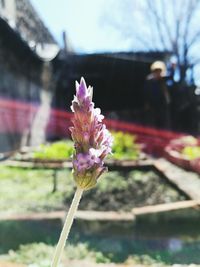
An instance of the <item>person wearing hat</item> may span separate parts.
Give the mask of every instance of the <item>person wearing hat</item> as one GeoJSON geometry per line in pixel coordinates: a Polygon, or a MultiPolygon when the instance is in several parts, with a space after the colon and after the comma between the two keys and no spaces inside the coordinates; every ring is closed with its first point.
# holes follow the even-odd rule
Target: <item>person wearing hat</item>
{"type": "Polygon", "coordinates": [[[170,101],[171,103],[169,91],[166,83],[167,79],[166,72],[166,66],[164,62],[160,61],[154,61],[150,67],[151,73],[147,76],[145,84],[145,111],[147,119],[147,123],[148,123],[159,128],[170,128],[170,101]]]}

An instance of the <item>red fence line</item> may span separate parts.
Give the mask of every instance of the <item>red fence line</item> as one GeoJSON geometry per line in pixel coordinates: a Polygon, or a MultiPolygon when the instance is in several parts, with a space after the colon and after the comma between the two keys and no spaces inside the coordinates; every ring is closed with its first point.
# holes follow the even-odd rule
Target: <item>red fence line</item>
{"type": "MultiPolygon", "coordinates": [[[[158,154],[162,154],[163,148],[167,145],[170,140],[183,136],[183,134],[174,132],[167,130],[162,130],[154,128],[126,122],[115,120],[105,119],[105,123],[109,129],[117,131],[122,131],[137,135],[138,142],[143,143],[146,151],[150,153],[158,154]]],[[[24,102],[5,99],[0,98],[0,133],[21,133],[28,128],[30,128],[34,117],[37,111],[39,106],[24,102]]],[[[46,129],[46,133],[48,137],[54,137],[65,138],[69,136],[69,126],[71,125],[71,121],[72,113],[65,111],[56,109],[52,109],[49,117],[49,121],[46,129]]]]}

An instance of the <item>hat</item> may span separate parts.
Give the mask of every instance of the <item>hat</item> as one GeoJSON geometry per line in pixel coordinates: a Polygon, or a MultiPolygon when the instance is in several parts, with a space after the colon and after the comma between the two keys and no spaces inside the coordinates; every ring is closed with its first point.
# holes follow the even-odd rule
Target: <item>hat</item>
{"type": "Polygon", "coordinates": [[[160,61],[156,61],[152,63],[151,68],[150,66],[151,71],[156,71],[154,70],[160,69],[161,70],[161,74],[162,76],[166,75],[166,66],[164,62],[160,61]]]}

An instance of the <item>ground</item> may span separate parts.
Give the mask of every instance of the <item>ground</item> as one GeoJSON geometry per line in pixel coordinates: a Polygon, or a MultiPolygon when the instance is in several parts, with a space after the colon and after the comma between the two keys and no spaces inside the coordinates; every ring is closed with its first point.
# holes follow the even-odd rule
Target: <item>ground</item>
{"type": "MultiPolygon", "coordinates": [[[[117,265],[115,264],[99,264],[93,263],[86,261],[72,261],[72,262],[68,262],[66,266],[75,267],[79,266],[80,267],[128,267],[127,263],[126,265],[122,264],[124,265],[118,264],[117,265]],[[68,264],[70,263],[70,265],[68,264]]],[[[25,267],[25,265],[5,262],[0,262],[0,267],[25,267]]],[[[145,267],[145,265],[134,265],[134,267],[145,267]]],[[[180,267],[180,265],[178,266],[180,267]]]]}
{"type": "MultiPolygon", "coordinates": [[[[75,267],[134,267],[149,267],[149,265],[133,264],[135,265],[123,264],[113,264],[115,263],[107,264],[99,264],[93,263],[86,261],[69,261],[71,262],[66,262],[66,265],[62,267],[68,267],[66,266],[75,267]]],[[[0,262],[0,267],[27,267],[27,266],[22,264],[18,264],[6,262],[0,262]]],[[[175,264],[171,266],[178,267],[199,267],[199,265],[192,264],[188,265],[185,265],[175,264]]],[[[164,265],[156,264],[155,265],[151,265],[151,267],[164,267],[164,265]]],[[[167,267],[166,265],[165,267],[167,267]]]]}
{"type": "Polygon", "coordinates": [[[25,265],[13,263],[5,262],[0,262],[0,267],[25,267],[25,265]]]}
{"type": "MultiPolygon", "coordinates": [[[[116,233],[106,236],[104,232],[110,233],[105,224],[103,227],[104,234],[100,236],[102,229],[98,229],[98,223],[92,224],[89,221],[77,228],[78,224],[75,222],[73,230],[76,235],[72,234],[74,238],[71,246],[67,245],[65,258],[66,266],[75,267],[110,267],[141,266],[162,266],[161,261],[169,264],[186,255],[187,261],[189,254],[193,255],[193,260],[199,263],[199,261],[196,257],[198,242],[194,245],[189,239],[187,244],[183,243],[183,250],[172,255],[158,252],[153,254],[143,255],[139,249],[136,253],[136,249],[135,243],[131,241],[131,247],[124,248],[128,241],[124,239],[133,231],[131,224],[131,232],[126,232],[128,228],[124,228],[124,237],[121,225],[120,231],[123,237],[120,241],[118,234],[115,238],[116,233]],[[79,235],[83,234],[76,229],[82,230],[86,235],[86,239],[80,240],[79,235]],[[128,257],[134,253],[135,257],[128,257]],[[90,236],[87,236],[89,228],[90,236]],[[159,253],[159,259],[156,257],[159,253]]],[[[53,182],[53,170],[27,170],[16,168],[11,168],[0,166],[0,193],[1,197],[0,206],[0,212],[13,213],[46,212],[50,211],[67,209],[74,193],[75,187],[70,171],[66,170],[62,170],[58,172],[58,187],[56,192],[52,194],[53,182]]],[[[136,171],[126,173],[116,172],[110,172],[102,177],[95,189],[85,192],[81,202],[80,209],[106,210],[130,210],[134,207],[152,204],[165,203],[172,202],[184,199],[183,196],[154,173],[150,171],[146,172],[136,171]]],[[[0,254],[7,258],[0,258],[8,263],[0,263],[0,267],[25,267],[21,263],[29,263],[45,259],[50,260],[60,231],[60,222],[37,222],[32,221],[6,222],[0,221],[1,231],[0,240],[0,254]],[[13,236],[16,237],[14,241],[19,243],[13,244],[13,236]],[[20,244],[27,244],[19,248],[18,245],[20,244]],[[13,245],[13,251],[8,251],[13,245]],[[15,262],[15,265],[7,262],[15,262]]],[[[137,227],[137,231],[143,232],[146,228],[137,227]]],[[[113,222],[112,229],[116,231],[116,225],[113,229],[113,222]]],[[[191,229],[196,229],[193,224],[191,229]]],[[[37,265],[37,267],[43,267],[43,265],[37,265]]],[[[153,224],[147,226],[153,227],[153,224]]],[[[162,224],[162,228],[166,226],[162,224]]]]}

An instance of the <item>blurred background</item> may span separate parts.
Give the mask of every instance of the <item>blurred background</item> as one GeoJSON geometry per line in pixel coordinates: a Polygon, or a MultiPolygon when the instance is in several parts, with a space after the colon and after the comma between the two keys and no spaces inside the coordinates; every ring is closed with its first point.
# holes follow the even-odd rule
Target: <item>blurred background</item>
{"type": "Polygon", "coordinates": [[[198,222],[200,216],[198,207],[200,198],[200,136],[200,58],[199,54],[200,30],[198,20],[200,13],[200,0],[94,0],[42,0],[0,0],[0,254],[0,266],[50,266],[50,259],[62,225],[62,221],[69,206],[74,190],[74,184],[72,179],[70,158],[73,152],[73,146],[68,128],[71,124],[71,102],[75,93],[75,81],[84,76],[87,84],[94,87],[94,104],[100,108],[105,116],[105,123],[112,132],[114,137],[113,155],[106,161],[110,171],[99,183],[96,189],[86,193],[82,201],[71,238],[63,259],[63,266],[94,266],[99,263],[112,267],[111,263],[128,265],[139,264],[148,265],[199,264],[200,236],[198,222]]]}

